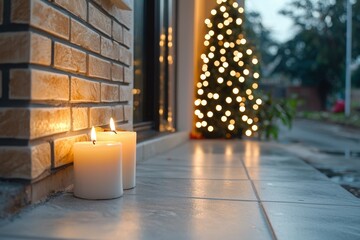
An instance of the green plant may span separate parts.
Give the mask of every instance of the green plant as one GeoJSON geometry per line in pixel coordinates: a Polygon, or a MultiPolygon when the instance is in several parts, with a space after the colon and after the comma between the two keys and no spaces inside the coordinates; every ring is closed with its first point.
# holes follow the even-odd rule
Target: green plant
{"type": "Polygon", "coordinates": [[[290,129],[292,126],[292,122],[296,112],[296,108],[298,104],[298,101],[296,97],[293,97],[281,99],[276,99],[269,93],[263,95],[263,103],[261,108],[259,112],[259,137],[261,138],[270,139],[272,136],[274,139],[278,139],[279,129],[279,122],[286,126],[290,129]]]}

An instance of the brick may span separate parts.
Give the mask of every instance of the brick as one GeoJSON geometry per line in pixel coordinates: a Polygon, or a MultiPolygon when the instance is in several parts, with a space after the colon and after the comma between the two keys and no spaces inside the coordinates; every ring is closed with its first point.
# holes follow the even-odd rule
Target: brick
{"type": "Polygon", "coordinates": [[[130,86],[120,86],[120,101],[132,101],[132,87],[130,86]]]}
{"type": "Polygon", "coordinates": [[[0,147],[0,177],[5,178],[14,178],[27,179],[29,180],[37,178],[45,172],[50,170],[51,160],[51,156],[50,147],[49,143],[43,143],[38,145],[30,146],[13,147],[13,146],[0,147]]]}
{"type": "Polygon", "coordinates": [[[129,50],[122,46],[120,46],[119,51],[119,61],[129,66],[132,65],[132,54],[129,50]]]}
{"type": "Polygon", "coordinates": [[[123,41],[123,29],[121,25],[114,21],[113,22],[113,26],[112,33],[113,39],[119,42],[120,43],[124,42],[123,41]]]}
{"type": "Polygon", "coordinates": [[[75,72],[80,73],[85,73],[86,71],[86,55],[84,52],[60,43],[55,43],[54,58],[54,66],[59,69],[75,72]]]}
{"type": "MultiPolygon", "coordinates": [[[[127,28],[131,28],[132,27],[133,11],[132,11],[121,9],[116,6],[111,2],[113,1],[105,0],[101,0],[101,4],[102,8],[106,11],[117,20],[121,23],[125,25],[127,28]]],[[[133,5],[132,1],[131,0],[131,9],[133,5]]]]}
{"type": "Polygon", "coordinates": [[[25,69],[12,69],[10,72],[9,95],[9,99],[39,100],[61,100],[65,101],[69,100],[69,77],[66,75],[49,72],[45,71],[25,69]]]}
{"type": "Polygon", "coordinates": [[[77,107],[79,108],[73,107],[72,110],[72,130],[75,131],[85,129],[89,127],[89,123],[88,125],[89,119],[88,112],[88,108],[84,107],[77,107]]]}
{"type": "Polygon", "coordinates": [[[27,32],[12,32],[10,33],[0,33],[0,46],[0,63],[26,63],[29,61],[30,51],[29,52],[30,44],[30,34],[27,32]]]}
{"type": "Polygon", "coordinates": [[[0,138],[9,138],[24,139],[28,139],[30,126],[29,124],[30,118],[30,113],[29,109],[23,108],[0,108],[0,138]]]}
{"type": "Polygon", "coordinates": [[[102,37],[101,38],[101,55],[105,56],[106,57],[110,58],[114,60],[117,60],[119,57],[119,53],[117,43],[115,43],[110,39],[102,37]]]}
{"type": "Polygon", "coordinates": [[[49,66],[51,63],[51,41],[49,38],[39,35],[40,34],[31,33],[30,44],[31,45],[30,52],[30,63],[32,63],[49,66]]]}
{"type": "Polygon", "coordinates": [[[78,136],[56,139],[54,142],[54,162],[53,167],[57,168],[73,162],[74,157],[73,148],[74,143],[82,141],[86,141],[88,140],[88,136],[83,134],[78,136]]]}
{"type": "Polygon", "coordinates": [[[0,0],[0,24],[4,23],[3,22],[3,11],[4,13],[3,8],[3,0],[0,0]]]}
{"type": "Polygon", "coordinates": [[[75,77],[71,77],[71,101],[74,102],[99,102],[100,100],[100,83],[87,80],[75,77]]]}
{"type": "Polygon", "coordinates": [[[94,108],[90,108],[90,126],[99,126],[108,124],[110,119],[112,116],[112,111],[111,107],[92,107],[94,108]]]}
{"type": "Polygon", "coordinates": [[[89,23],[95,27],[95,28],[109,36],[111,36],[111,20],[109,17],[104,14],[92,4],[89,4],[89,23]]]}
{"type": "Polygon", "coordinates": [[[35,27],[41,29],[50,33],[50,34],[69,40],[69,34],[70,22],[69,17],[60,12],[49,5],[39,0],[32,0],[31,3],[32,4],[31,9],[31,15],[30,24],[35,27]]]}
{"type": "Polygon", "coordinates": [[[132,121],[133,109],[134,108],[130,105],[125,105],[124,108],[124,117],[125,119],[123,120],[128,121],[132,121]]]}
{"type": "Polygon", "coordinates": [[[127,47],[131,48],[133,44],[132,45],[133,40],[133,36],[131,32],[129,30],[125,29],[124,28],[123,35],[123,42],[127,47]]]}
{"type": "Polygon", "coordinates": [[[69,131],[71,126],[70,119],[71,117],[70,112],[70,108],[32,108],[30,111],[30,139],[33,139],[58,133],[69,131]]]}
{"type": "Polygon", "coordinates": [[[124,67],[124,81],[131,84],[132,83],[134,82],[134,77],[133,70],[132,68],[124,67]]]}
{"type": "Polygon", "coordinates": [[[72,13],[77,16],[83,19],[84,20],[86,20],[87,16],[87,7],[86,0],[55,0],[54,2],[72,13]]]}
{"type": "Polygon", "coordinates": [[[121,83],[124,79],[124,70],[123,66],[122,66],[118,64],[112,63],[111,70],[111,79],[114,81],[121,81],[121,83]]]}
{"type": "Polygon", "coordinates": [[[114,119],[114,121],[118,122],[120,121],[124,121],[124,109],[123,105],[119,105],[112,108],[112,115],[114,119]]]}
{"type": "Polygon", "coordinates": [[[101,86],[101,101],[104,102],[115,102],[119,101],[119,86],[114,84],[108,84],[102,83],[101,86]]]}
{"type": "Polygon", "coordinates": [[[89,64],[88,75],[92,77],[96,77],[104,79],[110,80],[111,65],[109,61],[106,61],[92,55],[89,55],[89,64]]]}
{"type": "Polygon", "coordinates": [[[16,23],[29,23],[30,21],[30,1],[28,0],[12,0],[11,3],[11,22],[16,23]]]}
{"type": "Polygon", "coordinates": [[[73,19],[71,21],[71,42],[91,51],[93,51],[97,53],[100,53],[100,35],[93,31],[89,28],[84,25],[73,19]]]}

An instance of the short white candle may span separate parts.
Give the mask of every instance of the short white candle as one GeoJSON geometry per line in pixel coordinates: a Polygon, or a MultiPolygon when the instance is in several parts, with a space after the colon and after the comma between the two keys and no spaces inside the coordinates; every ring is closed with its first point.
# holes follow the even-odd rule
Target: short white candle
{"type": "Polygon", "coordinates": [[[134,188],[136,185],[136,132],[128,131],[120,131],[116,132],[115,125],[112,119],[110,121],[110,129],[113,131],[103,132],[97,132],[98,140],[103,141],[114,141],[122,143],[122,166],[123,186],[125,190],[134,188]]]}
{"type": "Polygon", "coordinates": [[[79,142],[74,144],[74,195],[81,198],[88,199],[109,199],[121,197],[123,195],[122,174],[122,144],[118,142],[112,142],[96,141],[95,129],[92,127],[92,142],[79,142]]]}

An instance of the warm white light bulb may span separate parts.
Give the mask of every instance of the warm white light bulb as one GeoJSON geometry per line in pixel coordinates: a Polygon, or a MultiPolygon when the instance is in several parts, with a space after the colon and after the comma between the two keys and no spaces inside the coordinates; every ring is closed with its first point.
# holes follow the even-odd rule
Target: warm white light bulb
{"type": "Polygon", "coordinates": [[[220,94],[216,93],[213,95],[213,97],[215,100],[219,99],[219,95],[220,94]]]}
{"type": "Polygon", "coordinates": [[[216,15],[217,11],[214,9],[212,9],[211,12],[212,15],[216,15]]]}
{"type": "Polygon", "coordinates": [[[239,108],[240,112],[244,112],[246,110],[244,106],[242,106],[239,108]]]}
{"type": "Polygon", "coordinates": [[[228,98],[227,96],[226,101],[229,105],[232,101],[233,100],[229,97],[228,98]]]}
{"type": "Polygon", "coordinates": [[[260,77],[259,73],[255,72],[253,75],[254,78],[257,79],[260,77]]]}
{"type": "Polygon", "coordinates": [[[221,119],[222,122],[226,122],[227,121],[227,117],[226,116],[222,116],[221,119]]]}
{"type": "Polygon", "coordinates": [[[217,105],[216,108],[217,111],[221,111],[222,110],[222,106],[221,105],[217,105]]]}
{"type": "Polygon", "coordinates": [[[207,87],[209,83],[207,82],[209,81],[204,81],[203,84],[204,87],[207,87]]]}
{"type": "Polygon", "coordinates": [[[210,118],[214,116],[212,115],[214,115],[212,111],[209,111],[207,114],[207,116],[210,118]]]}
{"type": "Polygon", "coordinates": [[[198,95],[203,95],[204,91],[203,89],[200,89],[197,91],[198,95]]]}
{"type": "Polygon", "coordinates": [[[228,109],[225,113],[225,114],[228,118],[231,114],[231,113],[228,109]]]}
{"type": "Polygon", "coordinates": [[[257,99],[256,102],[259,106],[260,105],[262,104],[262,100],[261,99],[257,99]]]}
{"type": "Polygon", "coordinates": [[[236,20],[236,24],[239,25],[243,24],[242,23],[242,19],[238,18],[236,20]]]}
{"type": "Polygon", "coordinates": [[[205,24],[207,24],[207,25],[211,23],[211,20],[209,19],[205,19],[205,24]]]}
{"type": "Polygon", "coordinates": [[[248,69],[244,69],[243,73],[245,74],[243,75],[249,75],[249,73],[250,73],[248,69]]]}
{"type": "Polygon", "coordinates": [[[235,125],[230,124],[229,126],[228,124],[228,129],[231,131],[233,131],[235,127],[233,126],[235,125]]]}
{"type": "Polygon", "coordinates": [[[197,128],[201,128],[202,124],[200,122],[196,122],[196,126],[197,128]]]}
{"type": "Polygon", "coordinates": [[[220,76],[217,80],[218,83],[220,84],[224,82],[224,79],[221,77],[220,76]]]}
{"type": "Polygon", "coordinates": [[[239,82],[243,83],[245,80],[245,78],[241,76],[240,78],[239,76],[239,82]]]}
{"type": "Polygon", "coordinates": [[[256,65],[258,63],[258,59],[254,58],[252,61],[252,63],[256,65]]]}
{"type": "Polygon", "coordinates": [[[231,91],[235,94],[238,94],[239,93],[239,89],[237,88],[235,88],[231,91]]]}
{"type": "Polygon", "coordinates": [[[242,119],[244,122],[248,120],[248,116],[247,115],[243,115],[242,118],[242,119]]]}
{"type": "Polygon", "coordinates": [[[209,126],[208,129],[209,132],[213,132],[214,128],[211,126],[209,126]]]}
{"type": "Polygon", "coordinates": [[[246,52],[249,56],[250,55],[252,54],[252,50],[251,49],[247,49],[246,52]]]}

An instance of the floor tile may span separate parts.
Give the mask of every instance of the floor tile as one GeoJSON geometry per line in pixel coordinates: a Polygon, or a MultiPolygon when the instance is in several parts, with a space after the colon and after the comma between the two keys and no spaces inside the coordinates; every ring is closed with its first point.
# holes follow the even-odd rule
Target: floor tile
{"type": "Polygon", "coordinates": [[[351,240],[360,239],[360,207],[339,206],[327,205],[293,204],[291,203],[264,203],[265,209],[276,235],[279,240],[351,240]]]}
{"type": "Polygon", "coordinates": [[[314,169],[313,167],[306,163],[302,160],[293,156],[276,156],[270,155],[266,156],[262,155],[263,156],[253,157],[245,157],[243,158],[244,164],[246,167],[274,167],[293,168],[297,168],[310,169],[310,170],[314,169]]]}
{"type": "Polygon", "coordinates": [[[137,168],[137,176],[142,177],[167,178],[175,178],[198,179],[221,179],[232,180],[237,179],[241,180],[248,179],[244,168],[240,167],[235,167],[231,168],[227,167],[195,167],[175,166],[153,165],[138,165],[137,168]]]}
{"type": "Polygon", "coordinates": [[[344,189],[340,186],[331,182],[313,181],[278,182],[274,181],[254,181],[254,184],[259,195],[261,201],[295,202],[313,203],[320,204],[354,205],[360,206],[360,200],[344,189]]]}
{"type": "Polygon", "coordinates": [[[71,195],[66,195],[55,199],[46,204],[26,213],[17,221],[4,226],[0,230],[0,236],[12,235],[48,238],[77,239],[151,239],[159,240],[164,239],[236,239],[263,240],[271,239],[268,229],[262,217],[258,203],[252,202],[226,201],[180,198],[148,197],[133,195],[127,195],[120,199],[105,201],[88,201],[75,198],[71,195]]]}
{"type": "Polygon", "coordinates": [[[159,165],[184,166],[196,166],[200,167],[203,166],[208,167],[212,166],[229,167],[243,167],[242,159],[242,155],[235,155],[213,154],[203,154],[199,155],[192,155],[184,157],[170,157],[172,156],[155,157],[147,160],[142,163],[144,165],[150,165],[154,164],[159,165]]]}
{"type": "Polygon", "coordinates": [[[256,197],[250,181],[246,180],[239,180],[235,181],[227,180],[203,180],[171,179],[143,178],[138,178],[136,188],[125,192],[128,194],[135,194],[147,196],[165,196],[188,197],[218,199],[241,200],[248,200],[257,201],[256,197]]]}
{"type": "Polygon", "coordinates": [[[281,168],[265,167],[261,167],[259,168],[248,168],[247,170],[251,179],[254,180],[258,180],[265,181],[263,180],[280,181],[302,181],[325,180],[329,180],[327,177],[318,171],[313,169],[309,170],[310,169],[304,169],[292,168],[294,169],[286,168],[281,168]]]}

